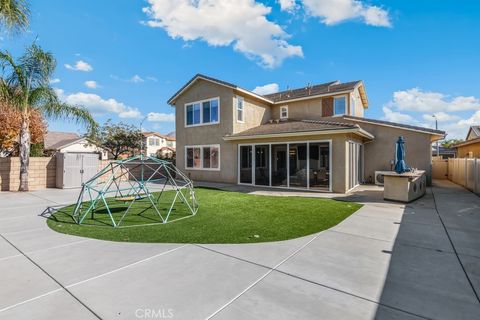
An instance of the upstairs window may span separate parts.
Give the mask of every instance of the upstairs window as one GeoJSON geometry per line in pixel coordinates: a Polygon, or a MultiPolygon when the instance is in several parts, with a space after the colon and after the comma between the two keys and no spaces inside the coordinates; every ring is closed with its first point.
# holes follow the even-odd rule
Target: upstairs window
{"type": "Polygon", "coordinates": [[[207,124],[212,124],[219,123],[219,101],[218,97],[213,99],[205,100],[186,104],[185,107],[186,118],[185,120],[186,126],[193,126],[207,124]]]}
{"type": "Polygon", "coordinates": [[[244,122],[244,101],[243,97],[237,97],[237,121],[240,122],[244,122]]]}
{"type": "Polygon", "coordinates": [[[341,115],[345,115],[346,113],[346,97],[344,96],[340,96],[342,97],[335,97],[334,100],[334,116],[341,115]]]}
{"type": "Polygon", "coordinates": [[[287,119],[288,117],[288,106],[284,106],[280,107],[280,119],[287,119]]]}
{"type": "Polygon", "coordinates": [[[149,147],[150,146],[159,146],[159,139],[155,137],[150,137],[148,140],[149,147]]]}

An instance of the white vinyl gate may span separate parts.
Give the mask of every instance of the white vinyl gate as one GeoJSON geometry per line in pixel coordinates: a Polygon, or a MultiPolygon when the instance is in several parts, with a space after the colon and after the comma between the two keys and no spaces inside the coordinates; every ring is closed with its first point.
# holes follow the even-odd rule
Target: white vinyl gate
{"type": "Polygon", "coordinates": [[[56,165],[57,167],[56,184],[57,188],[74,188],[81,187],[83,183],[90,179],[92,177],[98,172],[99,162],[99,154],[91,153],[57,153],[56,165]]]}

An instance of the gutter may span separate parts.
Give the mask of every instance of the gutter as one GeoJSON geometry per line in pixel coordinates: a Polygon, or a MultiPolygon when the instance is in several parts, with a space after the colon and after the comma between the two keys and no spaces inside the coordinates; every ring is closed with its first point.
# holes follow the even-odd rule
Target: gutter
{"type": "Polygon", "coordinates": [[[283,133],[261,134],[254,135],[232,136],[224,136],[222,140],[229,141],[241,140],[252,139],[276,138],[287,137],[294,137],[314,135],[342,134],[343,133],[354,133],[365,138],[372,140],[376,137],[364,130],[360,128],[353,128],[351,129],[330,129],[318,131],[311,131],[291,132],[283,133]]]}

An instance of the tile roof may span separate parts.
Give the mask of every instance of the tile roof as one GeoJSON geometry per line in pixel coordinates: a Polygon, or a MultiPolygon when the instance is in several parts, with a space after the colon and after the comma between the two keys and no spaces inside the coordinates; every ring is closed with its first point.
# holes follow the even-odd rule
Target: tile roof
{"type": "Polygon", "coordinates": [[[318,120],[289,120],[285,121],[274,121],[243,131],[239,133],[227,136],[228,137],[236,137],[251,136],[275,134],[288,133],[295,133],[315,131],[321,131],[349,129],[359,128],[359,126],[355,124],[318,120]]]}
{"type": "Polygon", "coordinates": [[[177,91],[168,101],[169,104],[173,104],[176,98],[193,83],[196,79],[204,79],[234,89],[240,90],[256,97],[273,103],[307,97],[313,97],[317,95],[330,94],[328,93],[334,94],[339,92],[350,91],[354,89],[362,81],[355,81],[344,83],[340,83],[339,81],[335,81],[294,89],[292,89],[276,93],[265,95],[260,95],[248,90],[242,88],[232,83],[201,74],[197,74],[177,91]]]}
{"type": "Polygon", "coordinates": [[[331,82],[300,88],[283,91],[276,93],[264,95],[264,97],[275,102],[286,101],[312,96],[322,95],[327,94],[334,94],[339,92],[350,91],[354,89],[362,81],[354,81],[345,83],[341,83],[338,81],[331,82]]]}
{"type": "Polygon", "coordinates": [[[75,141],[81,138],[78,134],[69,132],[53,132],[49,131],[45,136],[44,141],[44,148],[47,150],[57,150],[58,148],[75,141]]]}
{"type": "Polygon", "coordinates": [[[392,122],[381,120],[361,117],[351,116],[343,116],[342,118],[344,119],[362,122],[391,126],[408,129],[418,131],[435,134],[440,135],[445,135],[445,131],[428,128],[410,125],[392,122]]]}

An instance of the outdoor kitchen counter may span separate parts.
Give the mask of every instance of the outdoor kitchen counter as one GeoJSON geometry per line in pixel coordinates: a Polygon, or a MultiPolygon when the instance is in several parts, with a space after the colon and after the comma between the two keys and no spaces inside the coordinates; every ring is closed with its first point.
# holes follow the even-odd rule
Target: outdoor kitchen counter
{"type": "Polygon", "coordinates": [[[400,174],[393,171],[384,173],[384,199],[403,202],[410,202],[424,196],[426,189],[426,176],[424,170],[417,170],[417,171],[400,174]]]}

